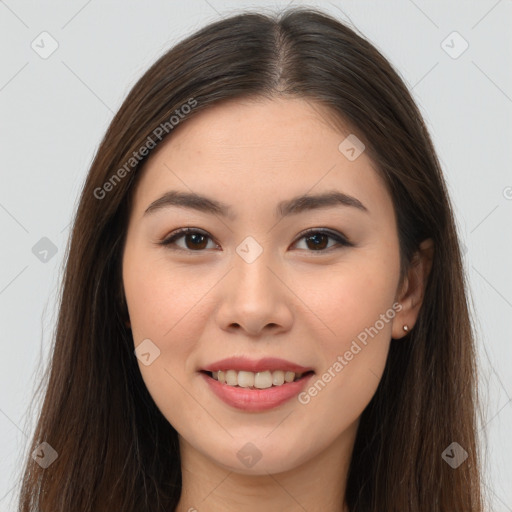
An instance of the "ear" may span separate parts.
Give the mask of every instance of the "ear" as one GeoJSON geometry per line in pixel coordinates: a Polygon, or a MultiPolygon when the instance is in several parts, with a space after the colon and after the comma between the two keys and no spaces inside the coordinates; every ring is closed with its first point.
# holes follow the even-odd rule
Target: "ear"
{"type": "Polygon", "coordinates": [[[433,259],[434,247],[433,241],[430,238],[423,241],[414,255],[409,269],[396,299],[403,307],[393,319],[392,338],[397,339],[404,337],[407,333],[411,331],[415,323],[423,301],[426,285],[431,268],[433,259]],[[406,332],[403,328],[404,324],[409,328],[406,332]]]}

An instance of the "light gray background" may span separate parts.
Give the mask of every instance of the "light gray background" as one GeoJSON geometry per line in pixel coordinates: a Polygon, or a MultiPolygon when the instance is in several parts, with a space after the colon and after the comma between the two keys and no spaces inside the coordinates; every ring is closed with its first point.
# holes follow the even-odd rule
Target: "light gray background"
{"type": "MultiPolygon", "coordinates": [[[[71,216],[94,153],[115,111],[140,75],[174,43],[205,24],[244,8],[263,7],[274,11],[288,3],[209,0],[169,1],[115,1],[49,2],[0,0],[0,123],[1,175],[0,202],[1,252],[0,283],[1,340],[0,365],[0,511],[13,511],[22,460],[35,420],[26,411],[47,356],[56,317],[56,300],[71,216]],[[43,263],[31,250],[42,237],[48,237],[58,249],[56,255],[43,263]],[[45,60],[30,47],[33,41],[48,52],[51,40],[38,37],[45,30],[58,42],[58,49],[45,60]]],[[[482,387],[486,418],[481,427],[487,441],[485,468],[486,491],[495,511],[512,511],[512,346],[511,342],[512,290],[512,223],[511,123],[512,105],[512,0],[452,1],[336,1],[310,2],[357,28],[392,62],[412,91],[432,135],[447,180],[461,236],[467,250],[464,257],[478,329],[482,387]],[[445,51],[447,44],[458,54],[464,41],[448,36],[456,30],[470,46],[456,59],[445,51]]]]}

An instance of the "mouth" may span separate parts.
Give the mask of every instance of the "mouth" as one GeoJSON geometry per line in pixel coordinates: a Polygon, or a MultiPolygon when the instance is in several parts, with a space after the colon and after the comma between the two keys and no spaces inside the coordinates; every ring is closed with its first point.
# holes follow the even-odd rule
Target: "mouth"
{"type": "Polygon", "coordinates": [[[313,370],[300,373],[280,370],[256,372],[229,369],[229,370],[210,371],[204,370],[199,371],[211,379],[216,381],[221,384],[231,387],[238,388],[243,388],[249,390],[259,390],[286,386],[292,383],[304,380],[315,373],[313,370]]]}
{"type": "Polygon", "coordinates": [[[308,370],[303,373],[295,373],[290,371],[276,370],[272,371],[268,370],[255,373],[251,372],[230,370],[222,371],[200,370],[199,373],[210,391],[219,399],[232,408],[249,413],[254,413],[268,411],[284,404],[293,404],[291,400],[304,390],[315,373],[313,370],[308,370]]]}

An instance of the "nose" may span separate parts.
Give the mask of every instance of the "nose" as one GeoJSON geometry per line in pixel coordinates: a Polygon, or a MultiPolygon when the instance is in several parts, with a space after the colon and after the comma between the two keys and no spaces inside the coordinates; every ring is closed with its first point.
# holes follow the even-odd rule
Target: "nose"
{"type": "Polygon", "coordinates": [[[237,254],[234,255],[231,270],[221,282],[221,286],[218,291],[221,303],[216,312],[216,321],[220,328],[230,331],[242,330],[247,336],[255,337],[287,331],[293,323],[293,292],[288,288],[282,268],[263,251],[254,261],[247,260],[237,254]]]}

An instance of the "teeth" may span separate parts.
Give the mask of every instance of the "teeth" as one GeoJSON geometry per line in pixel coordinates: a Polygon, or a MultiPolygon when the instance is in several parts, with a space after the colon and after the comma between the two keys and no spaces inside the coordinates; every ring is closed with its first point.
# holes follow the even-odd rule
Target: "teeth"
{"type": "Polygon", "coordinates": [[[244,371],[240,371],[239,373],[238,371],[238,385],[241,387],[251,387],[255,385],[255,374],[251,372],[244,371]]]}
{"type": "Polygon", "coordinates": [[[275,386],[282,385],[285,381],[285,376],[283,371],[276,371],[272,373],[272,384],[275,386]]]}
{"type": "Polygon", "coordinates": [[[279,386],[285,383],[289,383],[302,377],[304,373],[295,374],[294,372],[277,370],[272,372],[266,371],[256,373],[247,371],[238,371],[230,369],[225,371],[218,371],[212,372],[212,377],[221,383],[233,386],[237,386],[247,388],[265,389],[274,386],[279,386]]]}

